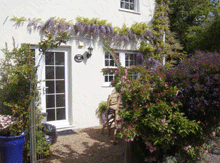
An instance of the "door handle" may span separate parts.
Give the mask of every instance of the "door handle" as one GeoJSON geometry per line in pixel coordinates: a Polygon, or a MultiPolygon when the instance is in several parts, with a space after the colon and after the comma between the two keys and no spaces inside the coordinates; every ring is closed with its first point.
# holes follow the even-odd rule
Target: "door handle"
{"type": "Polygon", "coordinates": [[[46,89],[50,88],[48,87],[43,87],[43,94],[46,94],[46,89]]]}

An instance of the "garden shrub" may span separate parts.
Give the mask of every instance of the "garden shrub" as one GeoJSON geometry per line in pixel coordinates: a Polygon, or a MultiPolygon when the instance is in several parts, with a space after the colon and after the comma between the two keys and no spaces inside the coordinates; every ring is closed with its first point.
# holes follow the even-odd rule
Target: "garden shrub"
{"type": "MultiPolygon", "coordinates": [[[[0,66],[1,73],[0,80],[0,114],[11,115],[16,118],[15,122],[11,125],[9,127],[10,132],[10,136],[15,136],[20,134],[24,131],[28,131],[27,132],[26,138],[24,146],[23,158],[24,162],[29,162],[30,158],[30,151],[29,122],[30,118],[29,107],[30,102],[34,99],[36,101],[35,104],[37,104],[38,98],[37,84],[36,75],[36,71],[37,67],[34,66],[34,53],[30,49],[30,45],[26,44],[22,44],[20,49],[14,46],[13,51],[9,51],[6,43],[6,48],[2,50],[5,58],[1,61],[0,66]]],[[[37,153],[42,153],[45,155],[50,155],[49,147],[50,145],[45,141],[44,134],[40,131],[36,131],[36,135],[42,134],[42,137],[37,139],[41,141],[36,143],[38,148],[39,143],[43,144],[43,149],[37,149],[37,153]]],[[[36,106],[36,123],[40,123],[40,122],[43,117],[39,115],[40,111],[36,106]]]]}
{"type": "Polygon", "coordinates": [[[169,85],[176,86],[182,91],[177,97],[183,104],[180,108],[181,112],[185,113],[186,116],[191,120],[201,121],[200,127],[202,127],[202,134],[208,136],[219,126],[220,116],[220,110],[219,112],[220,104],[220,54],[216,53],[206,53],[199,50],[195,55],[188,59],[183,60],[178,66],[171,70],[167,74],[167,81],[169,85]]]}
{"type": "Polygon", "coordinates": [[[124,108],[120,114],[122,121],[123,131],[119,134],[128,142],[132,141],[137,142],[137,148],[139,155],[142,159],[142,162],[160,162],[165,161],[166,158],[171,157],[169,158],[176,157],[177,162],[194,162],[201,159],[203,153],[208,152],[203,149],[202,144],[198,144],[198,141],[195,141],[197,137],[201,137],[198,133],[202,132],[199,121],[191,120],[178,108],[183,105],[175,98],[180,92],[176,86],[169,86],[165,81],[165,75],[159,71],[147,70],[141,67],[137,67],[133,66],[128,69],[122,67],[120,70],[116,70],[116,79],[113,84],[122,97],[124,104],[124,108]],[[139,78],[134,79],[129,75],[136,72],[139,73],[139,78]],[[122,78],[123,85],[122,85],[119,78],[122,78]]]}

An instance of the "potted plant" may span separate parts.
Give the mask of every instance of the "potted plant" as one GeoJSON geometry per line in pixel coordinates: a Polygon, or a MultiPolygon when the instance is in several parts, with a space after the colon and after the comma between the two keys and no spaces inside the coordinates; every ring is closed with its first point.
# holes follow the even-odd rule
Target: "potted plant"
{"type": "Polygon", "coordinates": [[[101,118],[102,122],[105,122],[106,120],[106,116],[107,102],[105,101],[101,101],[99,104],[98,108],[96,112],[97,115],[101,118]]]}
{"type": "Polygon", "coordinates": [[[12,163],[16,162],[18,163],[22,163],[23,155],[23,148],[25,141],[25,137],[27,133],[21,130],[17,130],[17,132],[12,132],[12,130],[10,130],[14,127],[17,127],[17,123],[18,125],[19,123],[18,119],[14,118],[13,116],[5,115],[0,115],[0,161],[3,163],[12,163]]]}

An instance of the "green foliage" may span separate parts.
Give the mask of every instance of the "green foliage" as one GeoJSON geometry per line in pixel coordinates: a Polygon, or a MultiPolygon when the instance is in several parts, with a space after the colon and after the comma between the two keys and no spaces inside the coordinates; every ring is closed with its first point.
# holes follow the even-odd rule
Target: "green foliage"
{"type": "Polygon", "coordinates": [[[146,29],[147,28],[148,28],[147,24],[144,22],[139,22],[141,23],[136,22],[132,24],[131,28],[132,32],[138,34],[136,35],[140,35],[144,33],[146,29]]]}
{"type": "Polygon", "coordinates": [[[191,47],[193,50],[192,50],[194,53],[194,50],[201,50],[208,52],[218,52],[220,48],[220,39],[219,41],[220,33],[220,17],[217,17],[217,18],[211,21],[209,25],[204,29],[201,27],[199,27],[203,29],[196,35],[190,34],[192,35],[188,35],[188,39],[191,40],[191,47]]]}
{"type": "Polygon", "coordinates": [[[179,109],[183,104],[176,98],[181,91],[175,86],[168,85],[165,80],[165,75],[159,71],[153,71],[147,70],[141,67],[133,67],[129,69],[124,68],[116,72],[116,78],[114,82],[116,89],[121,95],[124,101],[125,107],[120,113],[122,120],[123,129],[120,135],[125,138],[126,141],[137,141],[140,143],[140,147],[143,159],[148,160],[163,161],[167,157],[175,157],[180,162],[196,162],[206,153],[205,149],[202,145],[205,141],[204,131],[202,129],[201,122],[188,118],[184,112],[179,109]],[[140,78],[134,79],[129,75],[136,72],[139,73],[140,78]],[[123,88],[120,82],[119,78],[123,78],[123,88]]]}
{"type": "MultiPolygon", "coordinates": [[[[24,160],[28,162],[30,153],[29,120],[30,120],[29,107],[31,100],[35,100],[37,105],[38,97],[37,84],[36,75],[36,71],[37,67],[35,67],[34,62],[34,53],[30,49],[30,44],[22,44],[20,48],[14,47],[12,51],[9,51],[6,44],[6,48],[2,50],[5,54],[5,58],[1,61],[1,65],[0,70],[1,68],[0,89],[0,101],[1,105],[0,114],[13,115],[16,119],[14,123],[9,127],[11,137],[12,136],[20,135],[20,134],[25,131],[27,132],[26,139],[24,146],[24,151],[23,156],[24,160]]],[[[39,139],[44,145],[43,153],[48,153],[50,145],[45,142],[44,136],[39,139]]],[[[40,123],[42,116],[38,116],[40,111],[36,108],[36,123],[40,123]]],[[[39,130],[35,132],[39,135],[39,130]]]]}
{"type": "Polygon", "coordinates": [[[177,33],[177,37],[180,41],[181,45],[183,46],[185,51],[188,53],[194,52],[194,48],[191,43],[194,42],[193,35],[197,35],[203,29],[202,27],[204,23],[208,23],[219,13],[219,9],[218,5],[219,1],[201,0],[196,1],[188,0],[170,0],[169,9],[170,26],[170,30],[177,33]]]}
{"type": "Polygon", "coordinates": [[[220,82],[220,54],[209,53],[201,52],[201,51],[196,53],[193,57],[183,60],[175,69],[168,71],[167,76],[167,81],[169,84],[177,86],[183,92],[177,97],[184,105],[180,107],[181,111],[185,113],[190,120],[194,120],[202,122],[200,127],[203,129],[203,134],[209,134],[219,126],[220,112],[219,113],[220,102],[219,104],[220,98],[220,90],[219,86],[220,82]]]}
{"type": "Polygon", "coordinates": [[[27,18],[23,17],[17,18],[19,17],[13,16],[14,17],[10,20],[17,22],[13,25],[16,27],[20,27],[19,26],[23,25],[24,22],[27,21],[27,18]]]}
{"type": "Polygon", "coordinates": [[[105,101],[101,101],[99,104],[98,108],[96,112],[97,115],[101,116],[103,112],[104,113],[106,111],[107,107],[107,102],[105,101]]]}
{"type": "Polygon", "coordinates": [[[39,42],[38,45],[40,51],[44,53],[47,51],[47,50],[56,48],[62,44],[60,43],[66,43],[70,36],[71,35],[69,35],[65,32],[58,32],[56,36],[54,36],[50,33],[46,31],[45,30],[46,35],[44,36],[48,39],[45,39],[39,42]]]}
{"type": "Polygon", "coordinates": [[[111,26],[113,25],[111,23],[107,23],[107,20],[100,20],[99,18],[95,18],[89,19],[90,18],[81,17],[77,16],[79,17],[76,17],[76,21],[79,22],[80,22],[84,24],[94,24],[100,26],[105,25],[110,27],[111,26]]]}

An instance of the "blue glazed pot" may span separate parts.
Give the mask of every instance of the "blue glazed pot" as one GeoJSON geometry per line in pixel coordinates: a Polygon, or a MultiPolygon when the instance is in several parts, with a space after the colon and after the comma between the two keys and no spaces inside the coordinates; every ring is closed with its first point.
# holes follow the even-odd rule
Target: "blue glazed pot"
{"type": "Polygon", "coordinates": [[[1,163],[22,163],[23,155],[23,146],[25,141],[25,137],[27,133],[28,132],[26,132],[22,134],[17,136],[0,136],[0,159],[1,163]]]}

